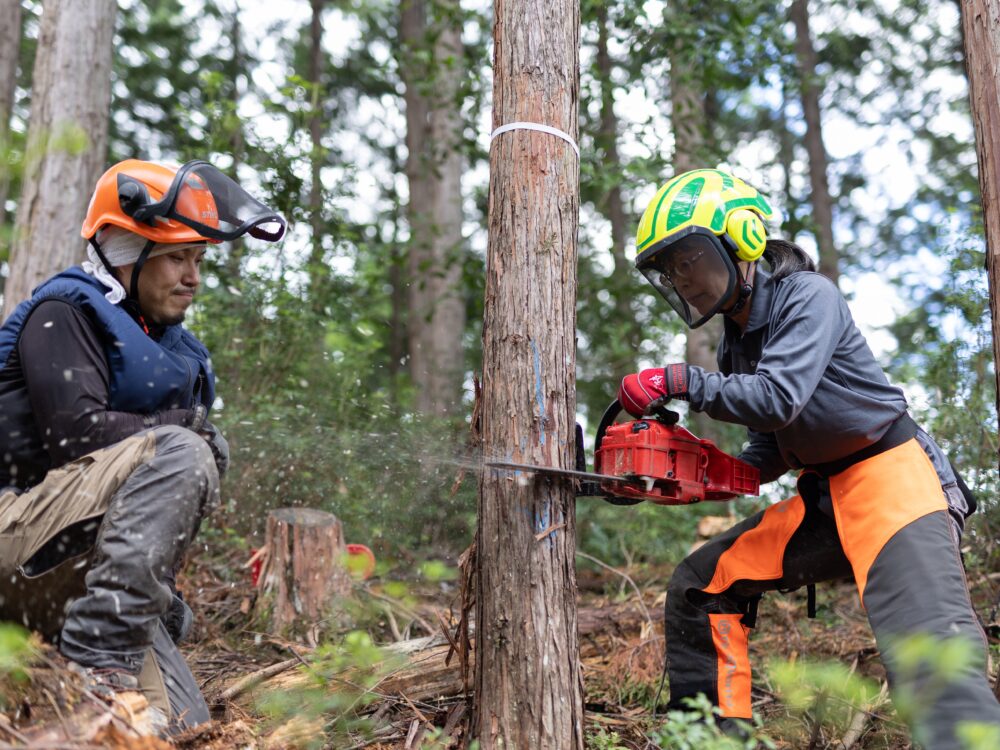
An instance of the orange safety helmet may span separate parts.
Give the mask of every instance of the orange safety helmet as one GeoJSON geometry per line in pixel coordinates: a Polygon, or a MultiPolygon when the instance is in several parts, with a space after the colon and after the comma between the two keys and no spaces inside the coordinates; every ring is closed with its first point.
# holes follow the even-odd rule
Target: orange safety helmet
{"type": "MultiPolygon", "coordinates": [[[[159,217],[152,224],[136,220],[126,211],[129,202],[134,200],[140,192],[148,200],[154,202],[161,200],[170,189],[180,168],[153,162],[130,159],[114,165],[102,175],[91,198],[86,217],[80,232],[85,239],[92,240],[101,228],[110,224],[132,232],[156,243],[221,242],[201,234],[195,229],[176,220],[159,217]]],[[[218,212],[213,195],[195,175],[190,175],[177,195],[176,205],[189,215],[201,217],[201,221],[208,226],[218,228],[218,212]]]]}

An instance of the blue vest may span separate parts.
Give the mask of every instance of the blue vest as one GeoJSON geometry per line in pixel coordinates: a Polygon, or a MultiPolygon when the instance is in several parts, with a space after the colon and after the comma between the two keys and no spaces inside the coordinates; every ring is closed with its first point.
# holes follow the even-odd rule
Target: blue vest
{"type": "Polygon", "coordinates": [[[198,400],[210,409],[214,400],[215,379],[206,347],[179,324],[167,327],[159,342],[150,338],[124,309],[109,302],[104,296],[108,288],[78,267],[72,267],[48,280],[35,289],[31,298],[18,306],[0,329],[0,368],[4,367],[17,342],[22,326],[34,308],[43,300],[58,299],[73,305],[92,321],[104,349],[110,371],[109,406],[110,410],[147,414],[170,408],[191,408],[198,400]]]}

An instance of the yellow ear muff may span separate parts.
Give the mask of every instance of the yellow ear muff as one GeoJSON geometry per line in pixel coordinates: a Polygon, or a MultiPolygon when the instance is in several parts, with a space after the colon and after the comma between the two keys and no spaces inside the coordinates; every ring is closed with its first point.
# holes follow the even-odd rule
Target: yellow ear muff
{"type": "Polygon", "coordinates": [[[759,259],[764,251],[766,243],[766,231],[763,221],[756,212],[746,209],[737,209],[728,216],[726,227],[726,233],[736,246],[736,254],[739,259],[745,261],[755,261],[759,259]]]}

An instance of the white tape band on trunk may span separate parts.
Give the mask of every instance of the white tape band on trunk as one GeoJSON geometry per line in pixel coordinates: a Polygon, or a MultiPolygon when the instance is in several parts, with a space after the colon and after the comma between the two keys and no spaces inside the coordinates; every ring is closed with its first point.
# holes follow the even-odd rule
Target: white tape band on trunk
{"type": "Polygon", "coordinates": [[[580,156],[580,151],[576,143],[568,133],[553,127],[537,123],[525,122],[514,122],[499,127],[493,131],[490,137],[490,143],[499,135],[503,133],[519,129],[532,130],[549,134],[562,139],[571,145],[579,160],[580,156]]]}

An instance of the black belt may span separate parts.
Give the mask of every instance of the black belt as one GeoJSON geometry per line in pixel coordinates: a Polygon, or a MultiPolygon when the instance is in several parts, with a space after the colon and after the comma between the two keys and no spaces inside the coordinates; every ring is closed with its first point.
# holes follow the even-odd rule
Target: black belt
{"type": "Polygon", "coordinates": [[[810,465],[804,468],[817,472],[825,478],[838,474],[859,462],[877,455],[903,444],[916,436],[918,426],[905,411],[896,421],[892,423],[884,435],[876,442],[856,452],[837,460],[823,463],[810,465]]]}

